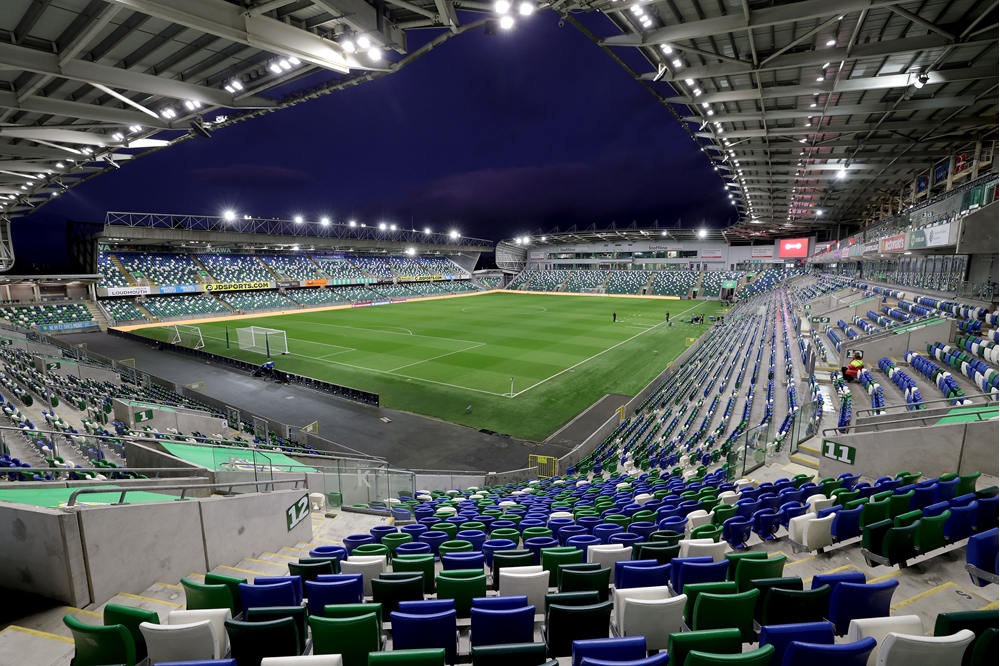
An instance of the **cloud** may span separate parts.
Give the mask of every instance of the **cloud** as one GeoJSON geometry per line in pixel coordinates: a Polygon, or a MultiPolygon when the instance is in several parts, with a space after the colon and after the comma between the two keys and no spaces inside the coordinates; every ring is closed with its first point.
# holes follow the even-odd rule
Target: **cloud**
{"type": "MultiPolygon", "coordinates": [[[[687,224],[706,222],[721,225],[727,223],[730,211],[725,198],[706,195],[704,167],[701,156],[693,155],[679,164],[665,156],[647,155],[621,155],[591,163],[575,162],[497,169],[492,168],[451,174],[410,188],[396,201],[383,201],[372,205],[372,212],[469,222],[492,226],[555,224],[563,226],[630,222],[634,219],[649,222],[655,219],[668,224],[680,218],[687,224]]],[[[719,194],[724,189],[718,180],[719,194]]]]}
{"type": "Polygon", "coordinates": [[[314,180],[309,174],[303,171],[283,167],[267,166],[241,163],[223,167],[209,167],[192,170],[193,175],[207,183],[225,187],[237,187],[251,189],[260,189],[283,190],[300,188],[313,184],[314,180]]]}

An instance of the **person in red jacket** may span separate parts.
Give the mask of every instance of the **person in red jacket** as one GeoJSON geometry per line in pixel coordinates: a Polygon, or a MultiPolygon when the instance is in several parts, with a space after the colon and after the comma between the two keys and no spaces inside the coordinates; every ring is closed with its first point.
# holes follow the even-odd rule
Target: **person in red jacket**
{"type": "Polygon", "coordinates": [[[851,361],[847,367],[842,369],[846,380],[849,381],[858,379],[858,376],[861,370],[864,366],[861,353],[855,352],[851,361]]]}

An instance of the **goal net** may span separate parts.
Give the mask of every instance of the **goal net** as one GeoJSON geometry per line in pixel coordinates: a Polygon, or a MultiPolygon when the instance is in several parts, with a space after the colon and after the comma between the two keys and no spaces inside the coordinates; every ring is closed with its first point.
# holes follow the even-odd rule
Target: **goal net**
{"type": "Polygon", "coordinates": [[[238,344],[240,349],[263,354],[288,354],[286,335],[285,331],[262,327],[253,326],[246,328],[237,328],[238,344]]]}
{"type": "Polygon", "coordinates": [[[204,347],[204,341],[200,327],[195,326],[183,325],[179,325],[170,326],[171,336],[169,340],[170,343],[194,349],[200,349],[204,347]]]}

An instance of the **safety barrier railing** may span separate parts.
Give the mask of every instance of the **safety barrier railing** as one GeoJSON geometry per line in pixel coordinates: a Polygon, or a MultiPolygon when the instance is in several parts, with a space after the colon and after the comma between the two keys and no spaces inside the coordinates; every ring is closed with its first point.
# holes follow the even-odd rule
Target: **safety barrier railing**
{"type": "MultiPolygon", "coordinates": [[[[895,429],[884,426],[903,425],[910,427],[928,427],[938,425],[942,419],[948,418],[949,414],[941,414],[917,416],[923,412],[910,412],[915,415],[906,419],[896,419],[848,426],[843,428],[829,428],[822,431],[823,436],[832,436],[848,434],[859,434],[858,429],[866,429],[861,433],[878,432],[895,429]]],[[[960,414],[952,415],[964,417],[975,417],[974,421],[984,421],[997,419],[999,414],[997,404],[954,407],[962,410],[960,414]]]]}
{"type": "Polygon", "coordinates": [[[305,484],[306,479],[292,479],[261,481],[236,482],[207,484],[167,485],[133,486],[126,488],[81,488],[74,491],[70,496],[67,502],[67,508],[75,505],[79,494],[98,494],[119,493],[119,501],[111,504],[118,505],[125,504],[125,496],[130,492],[154,492],[166,490],[182,490],[181,494],[174,501],[186,500],[186,491],[207,489],[226,488],[230,491],[225,495],[232,495],[232,488],[246,486],[264,486],[265,490],[257,492],[267,492],[266,488],[270,486],[273,491],[275,485],[294,484],[293,489],[298,489],[299,482],[305,484]]]}
{"type": "MultiPolygon", "coordinates": [[[[915,411],[911,409],[913,404],[902,404],[883,407],[877,410],[869,409],[859,410],[855,412],[855,416],[858,417],[888,414],[897,411],[901,413],[919,415],[919,411],[915,411]]],[[[920,404],[929,409],[937,407],[944,408],[957,408],[961,406],[952,405],[956,398],[939,398],[930,400],[923,400],[920,404]]],[[[965,395],[962,399],[975,401],[980,400],[985,401],[985,405],[995,405],[999,404],[992,394],[984,393],[979,394],[965,395]]],[[[973,406],[984,406],[982,403],[973,406]]]]}

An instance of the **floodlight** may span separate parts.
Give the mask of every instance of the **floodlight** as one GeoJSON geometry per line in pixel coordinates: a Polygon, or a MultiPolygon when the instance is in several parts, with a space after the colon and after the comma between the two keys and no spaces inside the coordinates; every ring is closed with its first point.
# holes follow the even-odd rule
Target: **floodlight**
{"type": "Polygon", "coordinates": [[[679,68],[683,66],[683,62],[679,59],[676,59],[672,61],[672,63],[675,68],[679,68]]]}
{"type": "Polygon", "coordinates": [[[380,230],[383,230],[383,232],[386,228],[386,224],[383,222],[378,225],[380,230]]]}
{"type": "Polygon", "coordinates": [[[920,89],[928,82],[929,78],[926,74],[921,74],[913,84],[916,89],[920,89]]]}
{"type": "Polygon", "coordinates": [[[250,219],[250,216],[247,214],[245,214],[244,217],[244,219],[250,219]]]}
{"type": "Polygon", "coordinates": [[[272,63],[269,67],[269,68],[273,73],[277,74],[281,74],[282,70],[280,66],[276,63],[272,63]]]}
{"type": "Polygon", "coordinates": [[[296,66],[300,64],[301,64],[301,62],[298,58],[294,57],[290,57],[288,60],[290,64],[296,66]]]}
{"type": "Polygon", "coordinates": [[[415,249],[411,247],[406,249],[406,254],[411,256],[415,254],[415,249]]]}
{"type": "Polygon", "coordinates": [[[662,231],[660,235],[665,237],[667,234],[667,232],[666,231],[662,231]]]}
{"type": "Polygon", "coordinates": [[[706,237],[707,233],[708,232],[704,229],[699,229],[697,234],[698,238],[702,239],[706,237]]]}
{"type": "Polygon", "coordinates": [[[519,13],[523,16],[529,16],[534,12],[535,8],[534,4],[530,2],[524,1],[519,6],[519,13]]]}
{"type": "Polygon", "coordinates": [[[455,239],[459,238],[459,232],[456,230],[451,230],[449,233],[449,237],[453,239],[455,239]]]}
{"type": "Polygon", "coordinates": [[[429,228],[424,228],[424,234],[429,234],[431,233],[431,229],[429,228]]]}
{"type": "Polygon", "coordinates": [[[838,173],[838,178],[843,179],[847,177],[848,173],[846,169],[840,169],[838,173]]]}
{"type": "Polygon", "coordinates": [[[321,220],[322,227],[323,226],[329,226],[330,222],[329,218],[325,217],[324,216],[321,220]]]}
{"type": "Polygon", "coordinates": [[[122,141],[124,138],[123,134],[119,133],[121,132],[117,132],[112,135],[112,137],[117,141],[122,141]]]}
{"type": "Polygon", "coordinates": [[[341,44],[344,51],[348,53],[352,53],[355,52],[356,48],[353,42],[349,40],[344,40],[341,44]]]}
{"type": "Polygon", "coordinates": [[[831,47],[835,46],[837,42],[836,41],[835,39],[830,39],[832,40],[827,41],[826,45],[827,47],[831,47]]]}
{"type": "Polygon", "coordinates": [[[825,77],[821,76],[816,78],[817,82],[823,82],[825,79],[825,77]]]}
{"type": "Polygon", "coordinates": [[[522,238],[518,237],[514,239],[515,243],[519,245],[521,244],[521,239],[522,238]]]}
{"type": "Polygon", "coordinates": [[[357,44],[359,48],[364,50],[371,48],[371,43],[368,37],[363,35],[357,39],[357,44]]]}
{"type": "Polygon", "coordinates": [[[818,216],[822,216],[823,212],[822,210],[816,210],[815,213],[818,216]]]}
{"type": "Polygon", "coordinates": [[[299,245],[295,244],[297,245],[293,245],[292,248],[293,251],[297,251],[300,249],[299,245]]]}
{"type": "Polygon", "coordinates": [[[357,224],[355,220],[350,220],[348,223],[349,227],[356,227],[356,223],[357,224]]]}
{"type": "Polygon", "coordinates": [[[507,30],[512,28],[514,24],[514,19],[509,16],[503,16],[500,20],[500,28],[507,30]]]}
{"type": "Polygon", "coordinates": [[[685,83],[690,86],[694,84],[694,80],[689,78],[687,78],[686,80],[685,78],[685,83]]]}
{"type": "Polygon", "coordinates": [[[286,71],[290,70],[292,66],[291,65],[286,59],[282,59],[278,61],[278,65],[279,65],[281,69],[286,71]]]}
{"type": "Polygon", "coordinates": [[[294,218],[294,222],[297,224],[301,224],[303,222],[303,218],[300,216],[295,216],[294,218]]]}
{"type": "Polygon", "coordinates": [[[372,48],[368,50],[368,55],[369,59],[375,62],[382,60],[382,53],[380,49],[376,47],[372,47],[372,48]]]}
{"type": "Polygon", "coordinates": [[[233,79],[230,83],[231,86],[236,90],[242,90],[244,87],[240,79],[233,79]]]}
{"type": "Polygon", "coordinates": [[[397,225],[393,224],[391,225],[390,226],[390,230],[394,231],[397,230],[397,225]]]}
{"type": "Polygon", "coordinates": [[[511,5],[509,0],[497,0],[494,5],[495,11],[499,14],[505,14],[510,11],[511,5]]]}
{"type": "Polygon", "coordinates": [[[64,168],[64,164],[62,162],[58,162],[56,165],[57,168],[64,168]]]}
{"type": "Polygon", "coordinates": [[[546,236],[542,236],[540,240],[543,242],[544,242],[548,239],[547,238],[546,236]]]}
{"type": "Polygon", "coordinates": [[[663,44],[660,47],[662,52],[667,55],[671,54],[673,50],[672,49],[669,45],[663,44]]]}
{"type": "Polygon", "coordinates": [[[633,14],[637,16],[643,13],[641,6],[637,5],[633,5],[630,10],[633,14]]]}
{"type": "Polygon", "coordinates": [[[231,210],[226,210],[224,213],[224,219],[228,221],[232,221],[236,218],[235,213],[231,210]]]}

